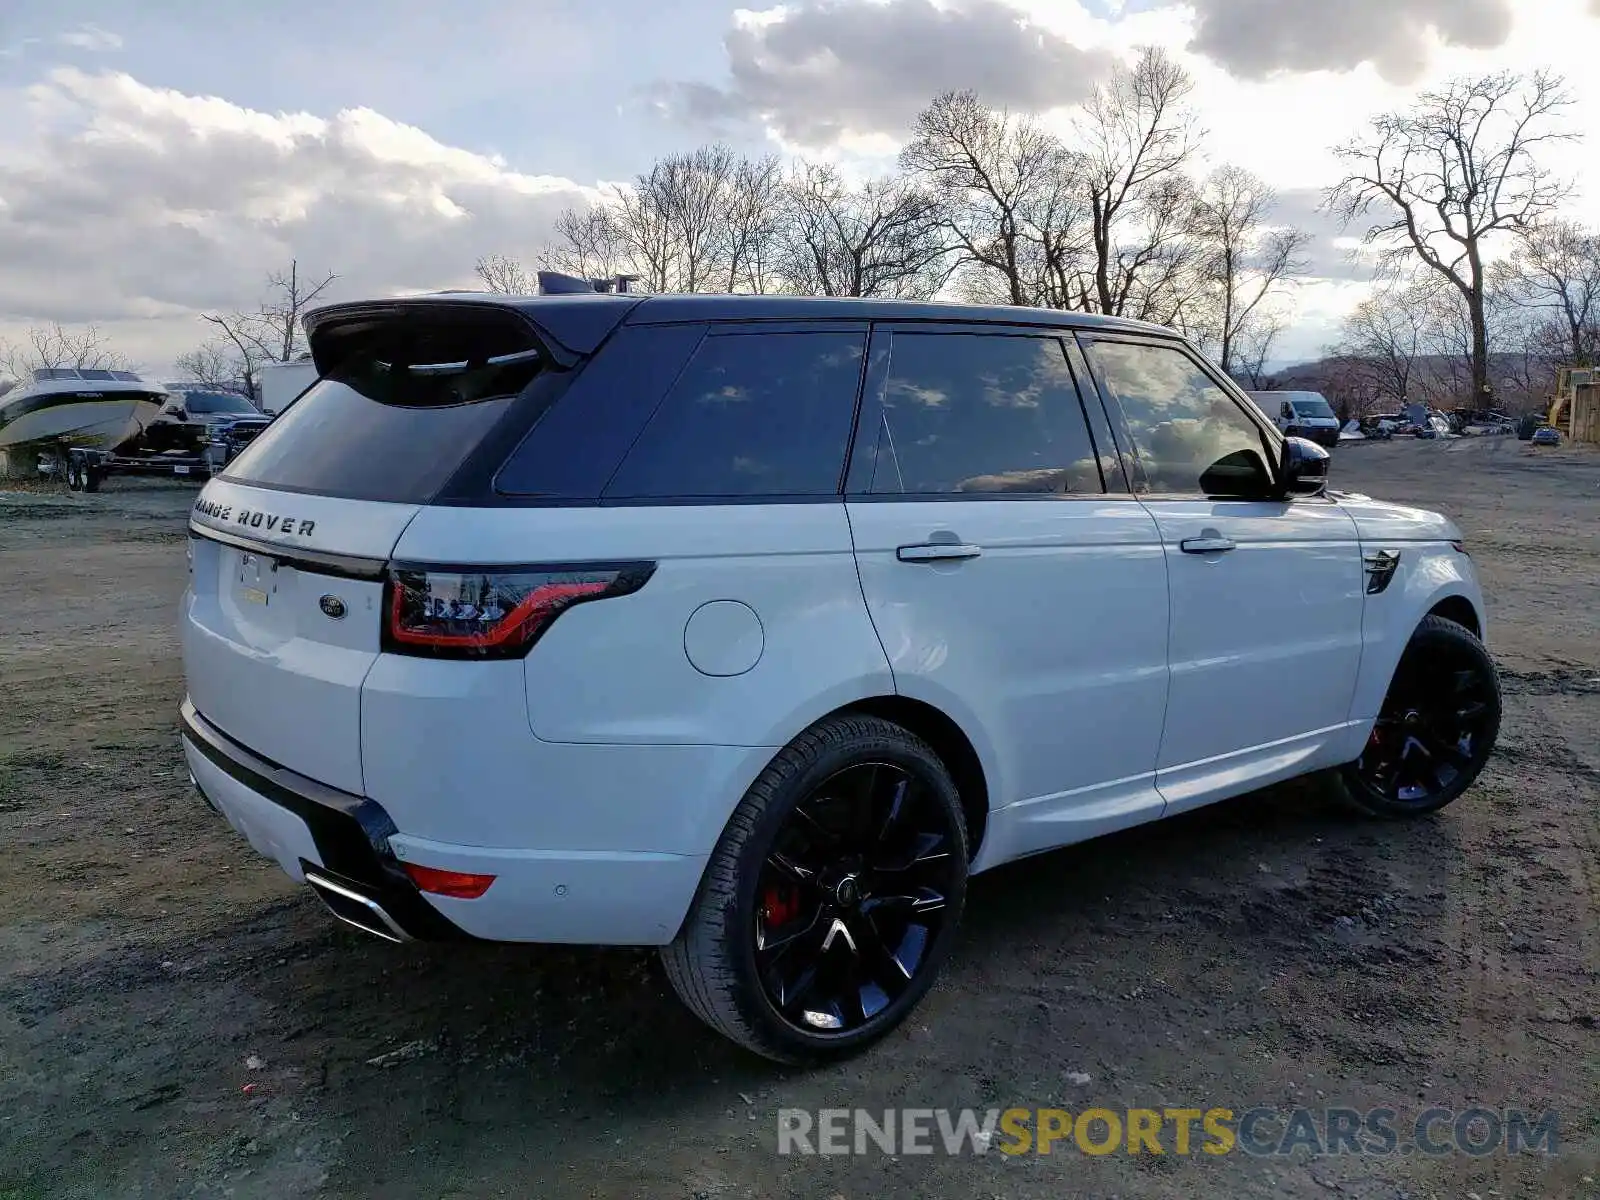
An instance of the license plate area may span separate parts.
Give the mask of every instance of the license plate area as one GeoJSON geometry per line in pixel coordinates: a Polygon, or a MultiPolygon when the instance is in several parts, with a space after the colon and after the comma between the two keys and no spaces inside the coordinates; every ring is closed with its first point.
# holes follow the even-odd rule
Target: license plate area
{"type": "Polygon", "coordinates": [[[224,608],[242,642],[266,650],[295,635],[298,619],[295,613],[295,599],[298,592],[298,571],[269,554],[229,548],[221,558],[220,591],[225,598],[224,608]]]}

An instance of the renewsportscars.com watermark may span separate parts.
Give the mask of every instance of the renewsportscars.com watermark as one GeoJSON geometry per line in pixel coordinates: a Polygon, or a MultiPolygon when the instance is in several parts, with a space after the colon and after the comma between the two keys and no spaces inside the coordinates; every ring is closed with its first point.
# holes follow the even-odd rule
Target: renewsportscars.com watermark
{"type": "Polygon", "coordinates": [[[1531,1113],[1516,1109],[1430,1107],[1407,1116],[1392,1108],[1252,1108],[1239,1112],[1226,1108],[1088,1108],[1077,1110],[1014,1107],[1006,1109],[780,1109],[778,1113],[778,1153],[782,1155],[924,1155],[1076,1153],[1093,1156],[1118,1154],[1287,1156],[1299,1152],[1309,1155],[1426,1155],[1558,1154],[1559,1114],[1553,1110],[1531,1113]]]}

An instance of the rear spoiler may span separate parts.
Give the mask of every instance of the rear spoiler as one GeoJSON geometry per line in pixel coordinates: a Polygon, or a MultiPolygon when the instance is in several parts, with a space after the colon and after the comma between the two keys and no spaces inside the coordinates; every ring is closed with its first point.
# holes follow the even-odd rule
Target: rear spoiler
{"type": "Polygon", "coordinates": [[[336,331],[350,331],[350,326],[399,324],[430,321],[515,320],[524,325],[555,362],[568,367],[595,350],[645,297],[631,293],[625,296],[597,294],[592,289],[585,295],[560,293],[537,297],[512,297],[489,293],[437,294],[377,301],[339,303],[319,308],[305,315],[303,323],[319,375],[325,375],[337,365],[331,344],[337,341],[336,331]]]}

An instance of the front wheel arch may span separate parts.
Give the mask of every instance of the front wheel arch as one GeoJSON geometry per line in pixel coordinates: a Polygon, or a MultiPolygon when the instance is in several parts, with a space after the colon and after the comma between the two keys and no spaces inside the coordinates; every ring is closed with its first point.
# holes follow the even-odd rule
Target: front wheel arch
{"type": "Polygon", "coordinates": [[[1434,605],[1426,616],[1436,616],[1452,622],[1465,628],[1475,636],[1481,639],[1483,631],[1478,611],[1471,601],[1464,596],[1454,595],[1445,598],[1434,605]]]}
{"type": "Polygon", "coordinates": [[[1437,812],[1455,801],[1475,782],[1493,751],[1502,718],[1501,694],[1494,662],[1478,636],[1464,625],[1431,611],[1413,632],[1387,686],[1384,701],[1359,758],[1338,769],[1345,800],[1365,815],[1389,818],[1413,818],[1437,812]]]}

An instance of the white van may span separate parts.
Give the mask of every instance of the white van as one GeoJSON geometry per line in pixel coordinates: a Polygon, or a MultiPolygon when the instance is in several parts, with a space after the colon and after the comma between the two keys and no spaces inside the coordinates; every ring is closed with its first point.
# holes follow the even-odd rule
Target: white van
{"type": "Polygon", "coordinates": [[[1267,417],[1275,422],[1281,432],[1287,435],[1304,437],[1328,448],[1339,442],[1340,424],[1334,410],[1320,393],[1312,391],[1254,391],[1249,393],[1267,417]]]}

